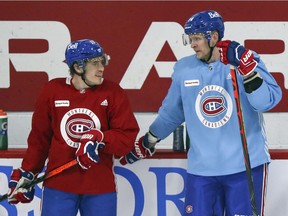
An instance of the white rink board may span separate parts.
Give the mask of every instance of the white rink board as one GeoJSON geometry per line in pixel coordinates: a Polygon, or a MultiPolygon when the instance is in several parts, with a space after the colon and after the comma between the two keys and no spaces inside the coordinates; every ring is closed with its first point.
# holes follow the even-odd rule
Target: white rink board
{"type": "MultiPolygon", "coordinates": [[[[27,140],[31,127],[32,112],[8,112],[8,142],[9,148],[27,148],[27,140]]],[[[283,113],[264,113],[265,125],[267,135],[268,143],[270,149],[288,149],[288,145],[287,141],[288,139],[288,134],[285,129],[288,128],[288,113],[281,112],[283,113]]],[[[157,116],[157,113],[148,113],[144,112],[142,113],[136,112],[138,113],[134,113],[140,128],[139,137],[145,134],[148,130],[150,125],[157,116]]],[[[171,133],[167,138],[162,141],[155,147],[161,149],[172,149],[173,137],[171,133]]],[[[185,141],[185,135],[184,138],[185,141]]]]}
{"type": "MultiPolygon", "coordinates": [[[[118,186],[118,212],[117,216],[179,216],[181,215],[174,201],[183,202],[183,198],[181,198],[183,194],[184,182],[183,173],[185,173],[186,163],[186,159],[146,159],[138,162],[132,165],[123,166],[119,165],[118,161],[115,161],[115,170],[118,186]]],[[[265,216],[284,216],[288,215],[288,160],[273,160],[269,169],[269,175],[268,188],[266,200],[266,212],[265,216]]],[[[6,200],[0,203],[0,216],[40,216],[40,211],[41,183],[36,188],[36,195],[32,203],[28,204],[9,205],[6,200]]],[[[8,178],[13,167],[15,168],[19,167],[22,159],[0,159],[0,195],[7,193],[8,178]]]]}

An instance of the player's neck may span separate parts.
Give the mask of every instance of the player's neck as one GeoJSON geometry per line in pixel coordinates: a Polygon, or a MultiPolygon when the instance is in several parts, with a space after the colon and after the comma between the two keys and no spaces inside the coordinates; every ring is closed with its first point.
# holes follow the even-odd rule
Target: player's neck
{"type": "Polygon", "coordinates": [[[212,55],[210,59],[207,63],[215,62],[220,59],[220,55],[219,51],[217,47],[216,46],[213,50],[213,51],[212,55]]]}
{"type": "Polygon", "coordinates": [[[74,87],[78,90],[82,90],[90,87],[86,85],[82,79],[81,76],[75,75],[73,75],[72,79],[72,83],[74,87]]]}

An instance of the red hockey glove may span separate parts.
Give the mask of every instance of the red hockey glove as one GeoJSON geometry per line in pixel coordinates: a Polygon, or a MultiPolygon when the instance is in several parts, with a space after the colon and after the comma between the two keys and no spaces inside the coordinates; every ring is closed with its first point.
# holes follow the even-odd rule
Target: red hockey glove
{"type": "Polygon", "coordinates": [[[244,76],[251,74],[257,66],[258,62],[255,60],[253,52],[250,50],[245,48],[245,47],[234,41],[226,40],[222,41],[219,41],[216,46],[219,48],[220,56],[220,61],[225,64],[230,64],[237,67],[239,73],[244,76]]]}
{"type": "Polygon", "coordinates": [[[153,155],[155,152],[155,144],[161,140],[157,139],[154,135],[154,139],[156,140],[153,140],[153,135],[149,132],[140,138],[138,142],[136,141],[133,149],[126,155],[120,158],[119,161],[122,165],[126,165],[127,163],[131,164],[139,160],[144,158],[153,156],[153,155]]]}
{"type": "Polygon", "coordinates": [[[34,187],[26,189],[24,187],[35,179],[35,175],[31,172],[26,171],[21,168],[17,169],[14,169],[11,175],[10,181],[9,182],[8,201],[11,204],[16,204],[20,202],[23,203],[28,203],[32,201],[34,197],[35,190],[34,187]]]}
{"type": "Polygon", "coordinates": [[[81,167],[82,168],[87,170],[88,169],[94,164],[99,162],[99,156],[98,149],[104,148],[105,144],[102,141],[104,137],[103,133],[100,130],[96,129],[92,129],[87,133],[83,135],[82,136],[77,150],[76,153],[78,163],[81,167]]]}

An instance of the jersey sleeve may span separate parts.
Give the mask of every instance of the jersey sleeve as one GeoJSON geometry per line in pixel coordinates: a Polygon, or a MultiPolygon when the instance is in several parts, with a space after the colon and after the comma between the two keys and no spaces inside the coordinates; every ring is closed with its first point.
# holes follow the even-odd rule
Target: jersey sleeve
{"type": "Polygon", "coordinates": [[[134,145],[137,135],[139,131],[139,127],[133,112],[131,108],[130,103],[126,94],[123,89],[119,86],[114,86],[113,96],[111,96],[112,100],[112,104],[110,110],[109,108],[108,115],[109,129],[103,132],[104,136],[103,142],[107,145],[105,145],[104,152],[118,156],[123,156],[130,152],[134,145]]]}
{"type": "Polygon", "coordinates": [[[178,71],[178,64],[176,63],[174,67],[174,72],[172,75],[172,82],[167,94],[164,100],[163,101],[158,113],[157,117],[151,125],[149,129],[154,134],[159,138],[162,139],[166,138],[169,135],[175,130],[175,128],[184,122],[184,114],[182,101],[181,96],[181,77],[178,71]]]}
{"type": "Polygon", "coordinates": [[[34,173],[38,173],[41,172],[45,164],[46,159],[47,159],[51,141],[52,137],[51,118],[49,110],[50,109],[49,92],[50,87],[46,84],[41,91],[36,101],[35,106],[34,112],[32,118],[32,127],[29,135],[27,140],[28,144],[28,148],[24,156],[22,163],[22,167],[24,170],[31,171],[34,173]]]}

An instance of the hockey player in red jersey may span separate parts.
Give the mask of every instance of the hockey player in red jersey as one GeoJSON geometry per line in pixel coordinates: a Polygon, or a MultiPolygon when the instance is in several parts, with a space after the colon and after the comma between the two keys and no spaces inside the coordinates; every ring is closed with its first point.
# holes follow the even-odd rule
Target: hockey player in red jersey
{"type": "Polygon", "coordinates": [[[129,104],[128,99],[123,89],[117,84],[103,78],[104,69],[110,58],[96,41],[85,39],[72,42],[67,46],[65,54],[66,62],[70,70],[71,77],[65,78],[57,78],[50,81],[44,86],[36,102],[35,109],[32,119],[32,128],[28,138],[28,149],[23,159],[21,167],[13,170],[9,184],[8,200],[10,204],[27,203],[32,201],[34,194],[34,188],[24,189],[21,185],[32,182],[47,163],[46,173],[76,158],[79,164],[43,182],[43,195],[41,211],[41,216],[75,216],[79,210],[81,216],[111,216],[116,215],[116,208],[117,204],[115,178],[113,170],[113,155],[122,156],[128,153],[134,146],[134,142],[139,131],[138,125],[129,104]]]}

